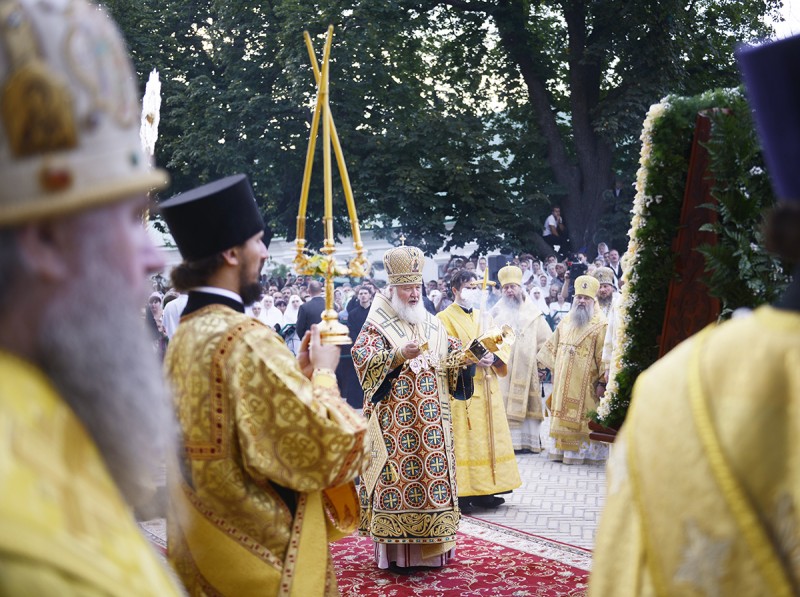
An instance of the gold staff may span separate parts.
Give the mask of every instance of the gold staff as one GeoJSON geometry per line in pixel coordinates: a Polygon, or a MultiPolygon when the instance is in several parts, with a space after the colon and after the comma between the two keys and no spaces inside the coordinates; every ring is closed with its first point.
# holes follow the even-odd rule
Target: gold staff
{"type": "MultiPolygon", "coordinates": [[[[496,457],[494,441],[494,426],[491,399],[492,399],[490,382],[492,378],[492,369],[489,367],[485,369],[483,380],[486,409],[487,422],[489,437],[489,451],[493,484],[496,484],[496,457]]],[[[488,268],[485,268],[482,286],[482,299],[478,338],[486,330],[484,330],[488,315],[487,311],[488,305],[488,268]]]]}

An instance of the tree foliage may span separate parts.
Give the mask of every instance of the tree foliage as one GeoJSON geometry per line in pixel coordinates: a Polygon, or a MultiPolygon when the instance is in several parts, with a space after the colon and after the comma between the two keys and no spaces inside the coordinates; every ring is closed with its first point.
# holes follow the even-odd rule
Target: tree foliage
{"type": "MultiPolygon", "coordinates": [[[[292,239],[316,87],[301,33],[308,28],[320,56],[327,24],[335,25],[331,78],[331,103],[361,217],[390,236],[403,233],[428,252],[477,240],[481,251],[497,248],[516,250],[533,246],[551,201],[562,203],[575,247],[594,243],[598,224],[609,230],[603,197],[616,178],[632,181],[640,129],[647,107],[668,92],[682,93],[735,84],[738,77],[733,60],[734,43],[767,33],[759,17],[777,8],[778,0],[637,1],[407,0],[380,2],[274,0],[256,3],[243,0],[109,0],[107,4],[127,35],[142,82],[151,68],[158,68],[162,78],[162,116],[157,158],[173,175],[172,193],[239,170],[250,175],[267,216],[285,236],[292,239]]],[[[321,160],[317,151],[310,201],[310,219],[318,222],[322,204],[321,160]]],[[[337,231],[346,231],[343,197],[337,191],[337,231]]],[[[322,230],[311,226],[307,234],[318,243],[322,230]]]]}

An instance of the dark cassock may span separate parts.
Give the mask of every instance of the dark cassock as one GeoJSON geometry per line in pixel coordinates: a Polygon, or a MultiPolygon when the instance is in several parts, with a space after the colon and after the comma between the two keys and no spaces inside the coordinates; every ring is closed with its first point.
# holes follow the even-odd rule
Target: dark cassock
{"type": "MultiPolygon", "coordinates": [[[[362,387],[352,360],[351,351],[351,345],[342,347],[340,362],[336,372],[338,384],[342,395],[351,407],[358,409],[363,408],[364,395],[362,387]]],[[[351,300],[357,304],[348,310],[347,325],[351,341],[355,343],[369,313],[369,308],[362,307],[355,296],[351,300]]]]}

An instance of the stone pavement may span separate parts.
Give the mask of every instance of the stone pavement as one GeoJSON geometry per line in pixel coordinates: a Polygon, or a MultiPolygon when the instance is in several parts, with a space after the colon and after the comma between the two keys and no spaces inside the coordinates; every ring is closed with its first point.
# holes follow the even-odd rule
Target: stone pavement
{"type": "Polygon", "coordinates": [[[588,549],[593,549],[596,530],[606,491],[605,465],[570,465],[549,461],[544,455],[530,454],[517,454],[517,460],[523,485],[509,494],[503,495],[507,502],[495,510],[477,509],[470,516],[557,541],[588,549]]]}

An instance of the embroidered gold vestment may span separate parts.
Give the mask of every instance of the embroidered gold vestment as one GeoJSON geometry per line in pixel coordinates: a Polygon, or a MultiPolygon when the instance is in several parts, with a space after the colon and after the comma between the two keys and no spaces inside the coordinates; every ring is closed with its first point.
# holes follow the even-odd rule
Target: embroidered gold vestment
{"type": "Polygon", "coordinates": [[[132,515],[112,480],[98,451],[82,425],[39,370],[7,353],[0,352],[0,518],[0,593],[7,595],[64,595],[165,596],[182,594],[137,527],[132,515]]]}
{"type": "MultiPolygon", "coordinates": [[[[462,497],[488,495],[509,491],[520,486],[521,481],[502,398],[499,391],[497,375],[492,371],[486,380],[486,369],[477,366],[474,381],[474,393],[468,401],[456,400],[451,402],[454,433],[458,486],[458,495],[462,497]]],[[[474,309],[469,315],[458,305],[454,303],[438,314],[450,336],[457,338],[466,346],[479,335],[480,310],[474,309]]]]}
{"type": "Polygon", "coordinates": [[[460,517],[457,501],[456,471],[450,410],[450,392],[456,388],[458,369],[444,367],[448,354],[460,348],[460,341],[448,337],[442,322],[427,313],[424,323],[413,327],[399,317],[385,297],[376,295],[364,326],[351,350],[352,358],[365,393],[364,414],[368,417],[377,417],[388,454],[388,459],[372,492],[362,483],[359,489],[362,513],[359,532],[381,544],[449,544],[454,542],[460,517]],[[422,356],[406,362],[400,349],[412,339],[427,347],[422,356]],[[382,387],[385,394],[376,405],[371,400],[382,387]]]}
{"type": "Polygon", "coordinates": [[[553,333],[543,314],[530,300],[526,299],[521,305],[515,321],[498,321],[498,323],[511,325],[516,335],[516,340],[511,347],[511,356],[508,364],[508,375],[499,382],[507,415],[510,425],[517,425],[527,418],[541,421],[543,417],[541,401],[541,385],[538,374],[537,354],[553,333]]]}
{"type": "Polygon", "coordinates": [[[579,451],[582,443],[589,440],[588,413],[598,407],[594,388],[604,371],[602,365],[602,353],[607,321],[596,305],[592,317],[584,327],[578,328],[572,324],[571,313],[564,317],[538,354],[538,360],[541,365],[550,369],[553,375],[551,437],[556,438],[556,449],[568,451],[579,451]]]}
{"type": "Polygon", "coordinates": [[[599,526],[590,581],[590,596],[702,595],[771,596],[800,594],[800,314],[763,306],[750,315],[708,328],[679,345],[638,377],[625,424],[612,447],[608,468],[608,495],[599,526]]]}
{"type": "Polygon", "coordinates": [[[358,473],[364,458],[365,421],[341,399],[332,376],[315,374],[313,384],[302,374],[294,357],[276,333],[261,322],[216,303],[184,316],[168,348],[164,364],[174,389],[174,405],[182,433],[182,451],[168,476],[171,500],[168,521],[168,557],[192,595],[338,595],[327,542],[355,530],[359,513],[352,480],[358,473]]]}

